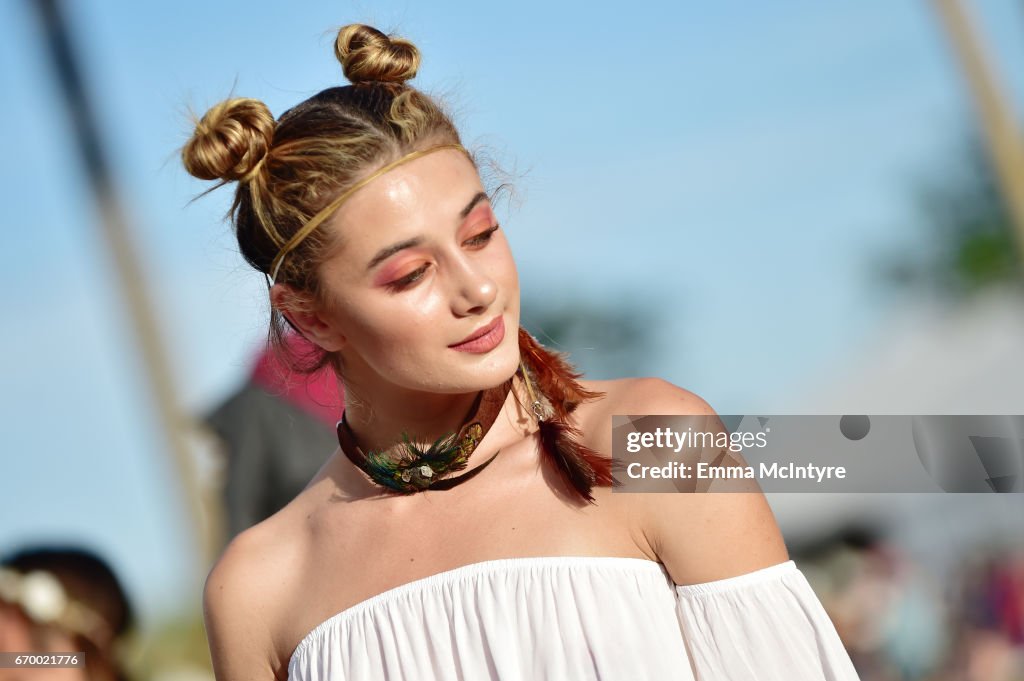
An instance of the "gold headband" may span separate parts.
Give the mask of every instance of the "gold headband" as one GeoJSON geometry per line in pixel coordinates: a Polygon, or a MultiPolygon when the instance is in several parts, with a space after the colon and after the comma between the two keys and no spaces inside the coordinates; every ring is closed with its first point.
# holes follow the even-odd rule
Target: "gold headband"
{"type": "Polygon", "coordinates": [[[353,193],[379,176],[398,166],[435,151],[447,149],[457,149],[469,156],[469,152],[459,144],[444,144],[413,152],[382,167],[347,190],[323,209],[301,228],[283,245],[271,264],[270,278],[272,282],[276,280],[279,269],[286,255],[296,247],[348,199],[353,193]]]}

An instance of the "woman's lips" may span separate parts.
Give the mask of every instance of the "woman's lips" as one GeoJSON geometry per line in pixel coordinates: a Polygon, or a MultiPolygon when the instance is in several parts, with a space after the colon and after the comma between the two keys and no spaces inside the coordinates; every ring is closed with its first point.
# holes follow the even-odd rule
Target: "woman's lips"
{"type": "Polygon", "coordinates": [[[449,346],[451,349],[463,352],[478,353],[484,353],[496,348],[504,338],[505,332],[503,317],[499,315],[496,319],[483,329],[483,333],[466,341],[449,346]]]}

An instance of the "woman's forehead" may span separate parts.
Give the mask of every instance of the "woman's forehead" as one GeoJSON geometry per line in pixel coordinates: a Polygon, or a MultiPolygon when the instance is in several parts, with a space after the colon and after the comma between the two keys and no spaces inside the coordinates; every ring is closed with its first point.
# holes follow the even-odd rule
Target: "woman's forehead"
{"type": "Polygon", "coordinates": [[[421,157],[390,170],[358,190],[340,208],[333,221],[344,237],[352,225],[374,226],[379,229],[417,230],[443,221],[457,223],[463,218],[461,214],[468,201],[481,191],[482,187],[478,173],[465,154],[457,150],[441,150],[421,157]]]}

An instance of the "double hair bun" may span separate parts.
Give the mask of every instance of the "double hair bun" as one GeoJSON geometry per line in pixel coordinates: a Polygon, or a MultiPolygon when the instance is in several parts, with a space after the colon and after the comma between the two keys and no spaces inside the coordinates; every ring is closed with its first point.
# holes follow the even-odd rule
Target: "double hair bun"
{"type": "Polygon", "coordinates": [[[390,37],[375,28],[361,24],[351,24],[340,29],[335,44],[335,54],[341,64],[345,77],[354,85],[365,83],[381,82],[401,84],[415,77],[420,64],[420,52],[410,41],[396,37],[390,37]]]}
{"type": "MultiPolygon", "coordinates": [[[[257,177],[272,144],[276,121],[267,106],[259,100],[247,98],[231,98],[214,105],[195,125],[194,133],[182,149],[182,160],[187,171],[198,179],[247,182],[257,177]]],[[[335,54],[341,64],[345,77],[354,85],[381,83],[401,85],[415,76],[420,64],[420,53],[412,43],[402,38],[390,37],[377,29],[363,24],[351,24],[340,28],[334,47],[335,54]]]]}

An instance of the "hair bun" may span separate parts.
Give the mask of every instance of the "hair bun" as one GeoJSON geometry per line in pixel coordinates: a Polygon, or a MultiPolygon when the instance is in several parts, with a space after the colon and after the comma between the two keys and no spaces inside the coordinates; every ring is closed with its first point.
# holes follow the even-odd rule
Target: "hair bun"
{"type": "Polygon", "coordinates": [[[234,98],[219,103],[211,108],[196,125],[195,131],[182,150],[182,159],[186,169],[192,175],[203,180],[222,179],[226,181],[250,179],[263,163],[271,145],[276,121],[266,105],[256,99],[234,98]]]}
{"type": "Polygon", "coordinates": [[[403,83],[416,75],[420,62],[419,50],[410,42],[402,38],[390,37],[375,28],[361,24],[352,24],[340,28],[335,45],[335,54],[341,63],[345,77],[353,84],[368,82],[378,82],[403,83]]]}

